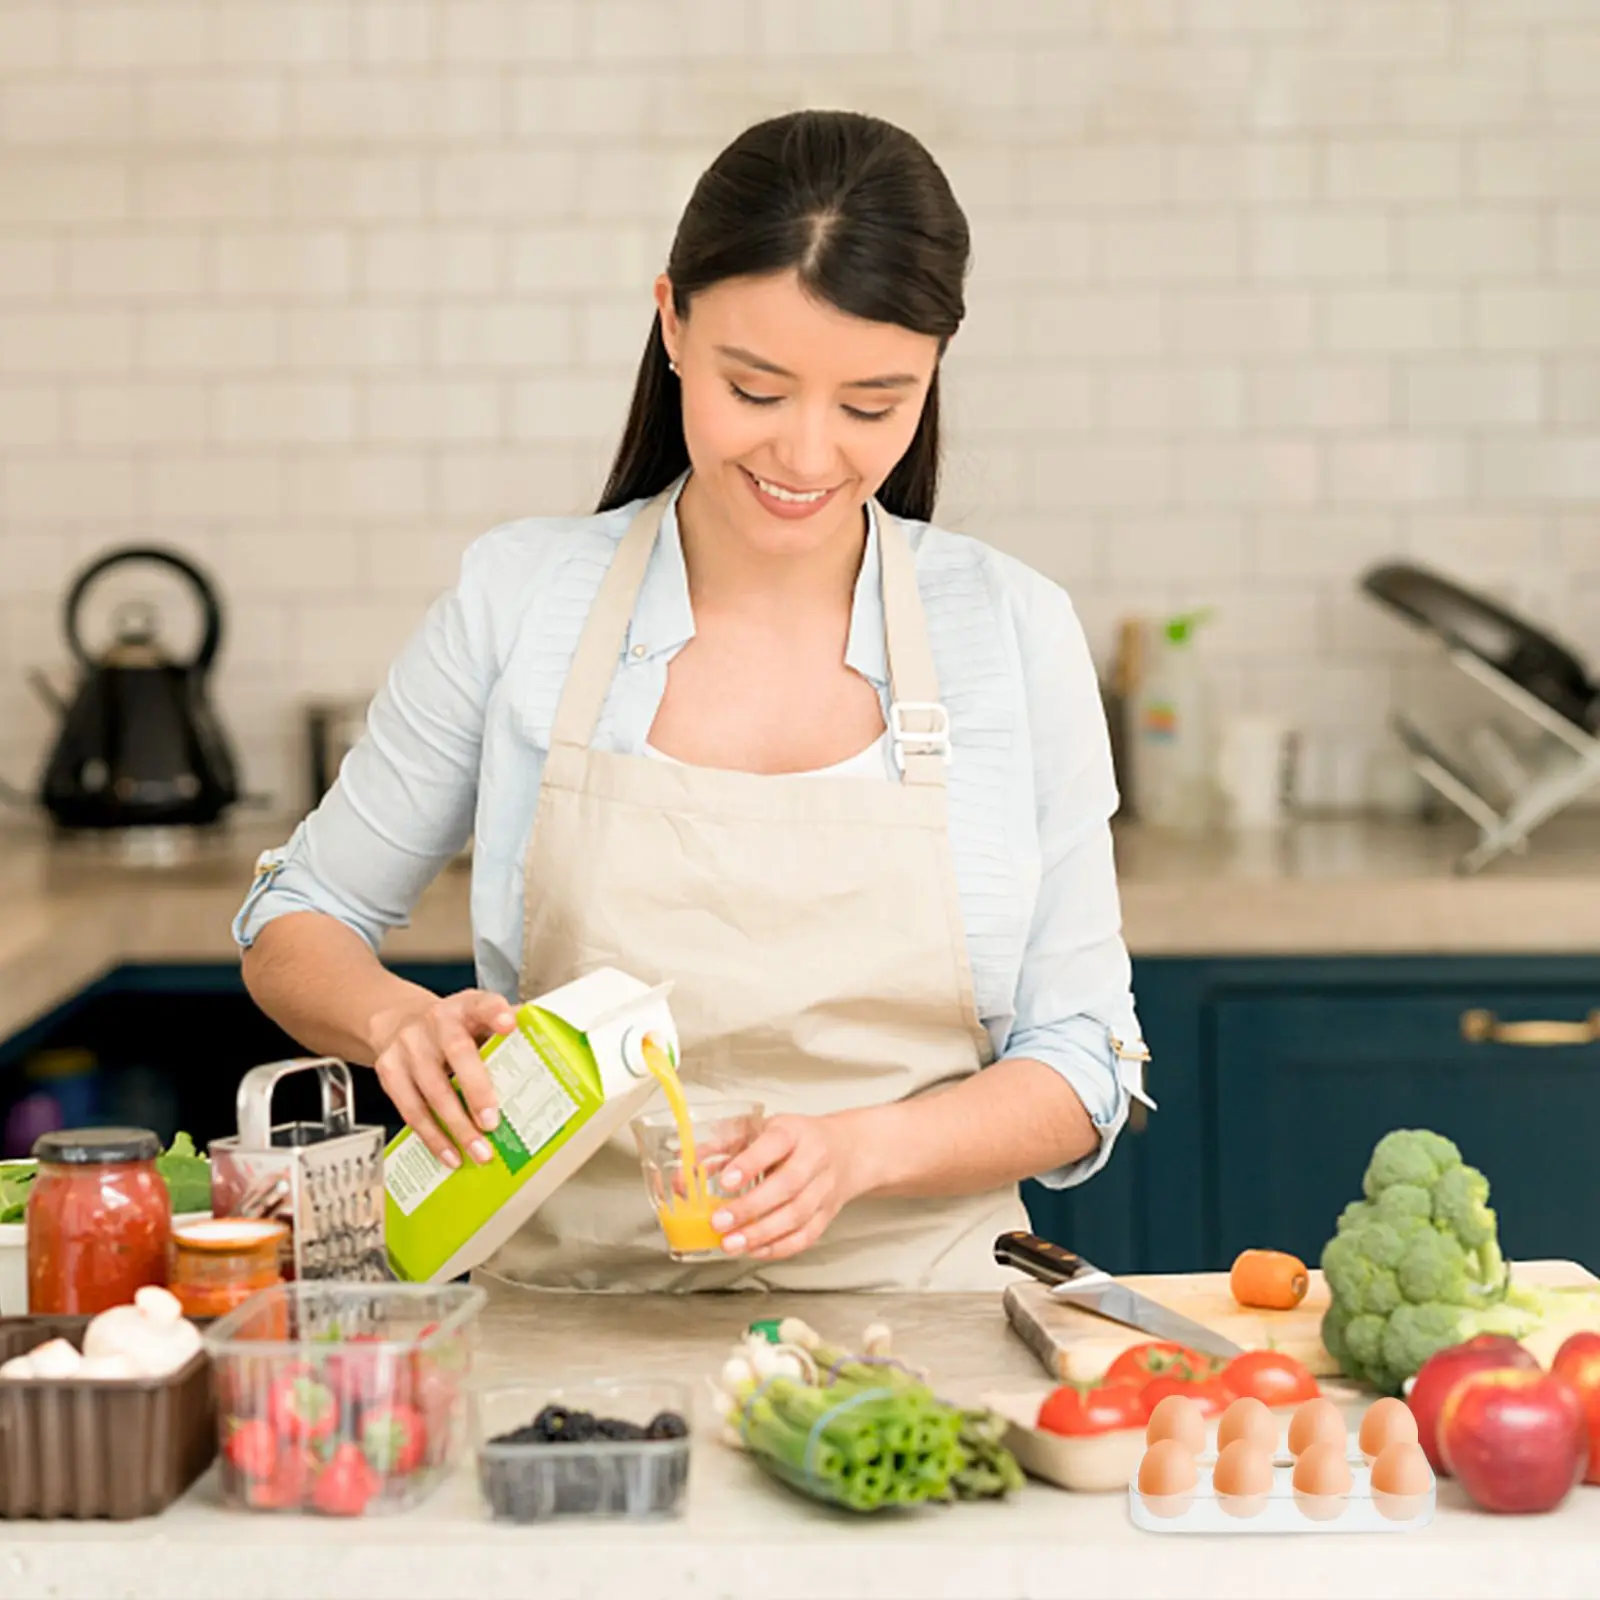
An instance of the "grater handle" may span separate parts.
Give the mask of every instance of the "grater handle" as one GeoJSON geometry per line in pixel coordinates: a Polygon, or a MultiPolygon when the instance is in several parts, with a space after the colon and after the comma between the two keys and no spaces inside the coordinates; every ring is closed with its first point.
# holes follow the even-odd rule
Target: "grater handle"
{"type": "Polygon", "coordinates": [[[317,1070],[320,1079],[324,1132],[329,1137],[346,1134],[353,1130],[353,1089],[348,1064],[336,1058],[296,1058],[254,1066],[243,1075],[236,1094],[236,1112],[240,1145],[248,1149],[267,1149],[272,1145],[272,1093],[279,1082],[298,1071],[317,1070]]]}

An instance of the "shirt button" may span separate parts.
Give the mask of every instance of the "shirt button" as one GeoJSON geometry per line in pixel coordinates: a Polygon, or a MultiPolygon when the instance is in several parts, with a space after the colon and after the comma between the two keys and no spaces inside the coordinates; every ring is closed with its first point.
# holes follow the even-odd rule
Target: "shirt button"
{"type": "Polygon", "coordinates": [[[634,659],[642,659],[647,652],[647,647],[643,644],[637,644],[632,647],[631,653],[634,659]]]}

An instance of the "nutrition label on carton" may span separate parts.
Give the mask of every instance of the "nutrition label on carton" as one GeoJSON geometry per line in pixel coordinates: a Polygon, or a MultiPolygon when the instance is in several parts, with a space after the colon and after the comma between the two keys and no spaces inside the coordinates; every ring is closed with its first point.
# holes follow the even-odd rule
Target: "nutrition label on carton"
{"type": "MultiPolygon", "coordinates": [[[[568,1123],[578,1104],[524,1035],[510,1035],[485,1061],[501,1113],[501,1121],[487,1137],[512,1173],[519,1170],[568,1123]]],[[[409,1217],[449,1177],[452,1170],[439,1161],[419,1138],[412,1136],[399,1142],[386,1157],[384,1184],[401,1213],[409,1217]]]]}
{"type": "Polygon", "coordinates": [[[486,1067],[493,1082],[502,1120],[489,1137],[508,1167],[514,1174],[563,1128],[578,1106],[554,1072],[542,1053],[524,1034],[512,1035],[487,1058],[486,1067]]]}

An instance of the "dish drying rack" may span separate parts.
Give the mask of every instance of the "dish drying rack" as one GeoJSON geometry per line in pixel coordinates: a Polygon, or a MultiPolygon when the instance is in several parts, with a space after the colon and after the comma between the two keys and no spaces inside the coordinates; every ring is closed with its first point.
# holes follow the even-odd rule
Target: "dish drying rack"
{"type": "Polygon", "coordinates": [[[1457,874],[1471,875],[1504,854],[1525,854],[1532,831],[1600,785],[1600,685],[1590,680],[1575,657],[1551,637],[1482,598],[1420,568],[1391,563],[1366,574],[1362,588],[1438,638],[1447,661],[1531,725],[1532,738],[1525,743],[1507,735],[1494,719],[1481,720],[1467,735],[1468,752],[1479,771],[1446,751],[1404,712],[1393,712],[1390,721],[1420,779],[1477,825],[1480,839],[1453,862],[1457,874]]]}

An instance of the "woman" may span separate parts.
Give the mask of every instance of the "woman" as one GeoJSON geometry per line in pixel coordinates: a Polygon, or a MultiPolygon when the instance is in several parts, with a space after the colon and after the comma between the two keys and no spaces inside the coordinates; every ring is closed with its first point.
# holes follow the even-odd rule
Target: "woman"
{"type": "Polygon", "coordinates": [[[512,1025],[508,999],[540,994],[602,963],[654,982],[670,978],[687,1082],[764,1101],[769,1124],[732,1165],[763,1180],[719,1216],[727,1261],[680,1267],[666,1257],[626,1130],[570,1180],[489,1264],[492,1274],[542,1288],[987,1288],[1004,1279],[991,1254],[996,1233],[1027,1224],[1018,1182],[1080,1183],[1102,1165],[1142,1080],[1108,824],[1117,800],[1093,666],[1069,599],[1052,583],[988,547],[931,526],[939,458],[939,362],[962,320],[969,231],[940,170],[913,137],[867,116],[809,111],[759,123],[726,149],[699,182],[676,233],[620,448],[595,516],[520,520],[481,537],[398,661],[332,791],[262,868],[235,925],[250,993],[306,1048],[370,1064],[399,1111],[444,1161],[484,1160],[497,1114],[476,1047],[512,1025]],[[374,951],[471,832],[477,989],[440,998],[385,971],[374,951]]]}

